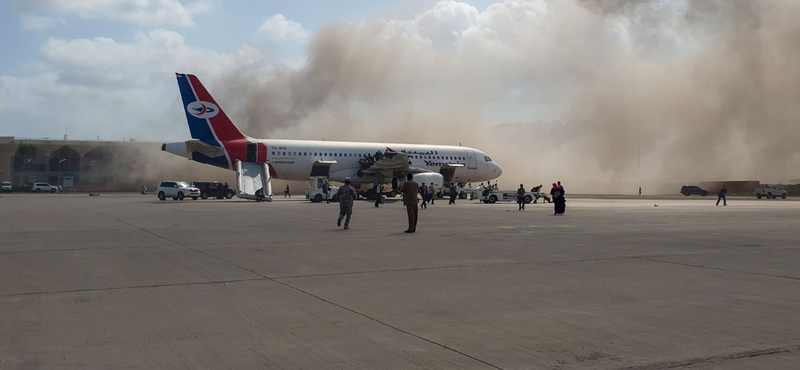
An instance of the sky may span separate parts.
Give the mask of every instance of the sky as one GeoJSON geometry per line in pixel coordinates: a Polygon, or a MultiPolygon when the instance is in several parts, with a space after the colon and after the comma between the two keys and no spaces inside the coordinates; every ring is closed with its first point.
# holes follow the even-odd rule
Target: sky
{"type": "MultiPolygon", "coordinates": [[[[224,60],[235,64],[252,62],[257,57],[259,66],[282,65],[297,67],[305,62],[307,45],[322,26],[329,23],[364,22],[374,19],[409,19],[434,5],[436,1],[349,1],[169,0],[2,0],[0,4],[0,45],[4,51],[0,63],[0,93],[5,102],[0,102],[0,135],[27,137],[61,137],[65,133],[74,138],[101,138],[118,141],[124,137],[145,140],[164,140],[164,132],[153,132],[151,123],[144,130],[137,123],[161,119],[177,94],[177,89],[164,90],[172,81],[176,67],[182,67],[181,72],[199,73],[205,70],[196,65],[224,60]],[[160,47],[184,47],[186,61],[175,55],[159,57],[160,47]],[[125,103],[124,94],[157,96],[161,101],[131,96],[132,109],[113,106],[125,103]],[[103,88],[130,88],[132,83],[137,88],[117,94],[104,94],[103,88]],[[213,59],[193,62],[194,57],[213,59]],[[116,75],[104,79],[101,74],[116,75]]],[[[486,8],[492,1],[463,1],[472,6],[486,8]]],[[[184,134],[173,126],[167,136],[177,140],[184,134]]]]}
{"type": "Polygon", "coordinates": [[[190,138],[173,73],[195,73],[238,127],[252,137],[266,138],[425,143],[472,146],[488,152],[504,169],[503,181],[549,183],[544,179],[568,181],[575,190],[620,192],[620,184],[632,191],[644,184],[729,180],[800,181],[800,123],[800,1],[770,0],[422,0],[334,1],[106,0],[7,0],[0,2],[0,136],[119,140],[129,137],[140,141],[182,141],[190,138]]]}

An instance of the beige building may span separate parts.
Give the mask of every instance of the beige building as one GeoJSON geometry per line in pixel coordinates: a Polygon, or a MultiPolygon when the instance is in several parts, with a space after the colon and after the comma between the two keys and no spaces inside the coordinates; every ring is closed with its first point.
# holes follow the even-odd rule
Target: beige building
{"type": "Polygon", "coordinates": [[[70,188],[94,188],[137,189],[144,185],[151,189],[161,180],[169,179],[193,181],[204,181],[208,180],[233,181],[232,172],[188,161],[161,151],[161,143],[35,139],[8,137],[0,137],[0,181],[9,181],[15,186],[43,182],[70,188]]]}

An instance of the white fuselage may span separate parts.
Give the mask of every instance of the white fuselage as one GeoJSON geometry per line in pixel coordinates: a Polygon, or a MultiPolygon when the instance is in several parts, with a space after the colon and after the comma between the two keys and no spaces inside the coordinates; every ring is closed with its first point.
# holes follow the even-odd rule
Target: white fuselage
{"type": "Polygon", "coordinates": [[[346,177],[350,177],[354,183],[373,183],[374,179],[367,177],[358,177],[359,160],[366,155],[374,154],[378,151],[382,152],[391,151],[408,154],[411,167],[425,169],[439,174],[442,165],[461,164],[465,166],[456,168],[452,182],[457,183],[479,182],[497,179],[502,173],[502,169],[483,152],[470,147],[417,144],[350,142],[292,140],[266,140],[250,139],[267,145],[267,156],[277,178],[289,180],[307,181],[315,161],[336,162],[330,166],[329,176],[332,181],[343,182],[346,177]]]}

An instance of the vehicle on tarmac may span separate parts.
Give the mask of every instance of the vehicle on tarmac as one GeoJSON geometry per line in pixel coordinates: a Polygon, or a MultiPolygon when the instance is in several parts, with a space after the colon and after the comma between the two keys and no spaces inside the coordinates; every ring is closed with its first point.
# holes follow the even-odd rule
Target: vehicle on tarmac
{"type": "MultiPolygon", "coordinates": [[[[324,176],[311,176],[309,179],[309,186],[307,189],[305,194],[307,199],[314,203],[317,203],[325,201],[325,195],[323,189],[326,184],[330,184],[328,178],[324,176]]],[[[338,202],[338,196],[337,194],[339,187],[331,185],[329,191],[328,196],[332,202],[338,202]]]]}
{"type": "Polygon", "coordinates": [[[788,195],[787,191],[782,189],[778,186],[765,184],[765,185],[754,189],[754,193],[758,199],[765,197],[768,199],[775,199],[779,198],[786,199],[788,195]]]}
{"type": "Polygon", "coordinates": [[[192,186],[198,188],[200,191],[200,198],[205,200],[210,197],[213,199],[231,199],[235,194],[235,190],[231,188],[224,189],[224,184],[220,182],[214,181],[208,181],[206,182],[192,182],[192,186]]]}
{"type": "Polygon", "coordinates": [[[157,188],[156,193],[159,199],[163,201],[168,197],[172,197],[173,200],[182,200],[186,197],[189,197],[194,200],[197,200],[201,194],[200,189],[191,186],[188,182],[180,181],[162,181],[157,188]]]}
{"type": "MultiPolygon", "coordinates": [[[[495,203],[499,201],[510,202],[517,202],[517,194],[516,190],[485,190],[480,194],[478,195],[478,199],[483,203],[495,203]]],[[[526,192],[524,198],[525,203],[527,204],[531,203],[537,198],[537,194],[530,192],[526,192]]]]}
{"type": "Polygon", "coordinates": [[[707,196],[709,192],[705,189],[700,188],[699,186],[689,185],[685,185],[681,187],[680,193],[686,196],[689,196],[693,194],[697,194],[703,196],[707,196]]]}
{"type": "Polygon", "coordinates": [[[5,192],[12,192],[12,186],[10,182],[2,182],[2,184],[0,187],[0,191],[5,192]]]}
{"type": "Polygon", "coordinates": [[[46,192],[55,193],[59,190],[57,186],[50,185],[49,183],[37,182],[32,186],[31,191],[32,191],[36,193],[46,192]]]}

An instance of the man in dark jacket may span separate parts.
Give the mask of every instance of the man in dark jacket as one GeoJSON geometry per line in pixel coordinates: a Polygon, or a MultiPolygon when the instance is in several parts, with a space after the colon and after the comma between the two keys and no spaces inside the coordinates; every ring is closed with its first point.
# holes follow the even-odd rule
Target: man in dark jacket
{"type": "Polygon", "coordinates": [[[519,205],[519,209],[517,210],[524,210],[525,208],[525,194],[526,192],[523,184],[520,184],[520,186],[516,192],[518,205],[519,205]]]}
{"type": "Polygon", "coordinates": [[[726,197],[727,191],[725,186],[722,186],[718,193],[718,199],[716,203],[716,204],[718,207],[719,203],[721,199],[723,201],[723,205],[726,206],[727,204],[726,197]]]}
{"type": "Polygon", "coordinates": [[[407,182],[401,185],[398,190],[403,196],[403,202],[407,209],[409,228],[404,232],[409,233],[414,233],[416,230],[418,215],[418,201],[417,197],[419,192],[419,184],[412,180],[414,175],[408,173],[407,178],[407,182]]]}
{"type": "Polygon", "coordinates": [[[457,195],[458,193],[455,184],[451,184],[449,189],[449,193],[450,197],[449,204],[455,204],[457,195]]]}

